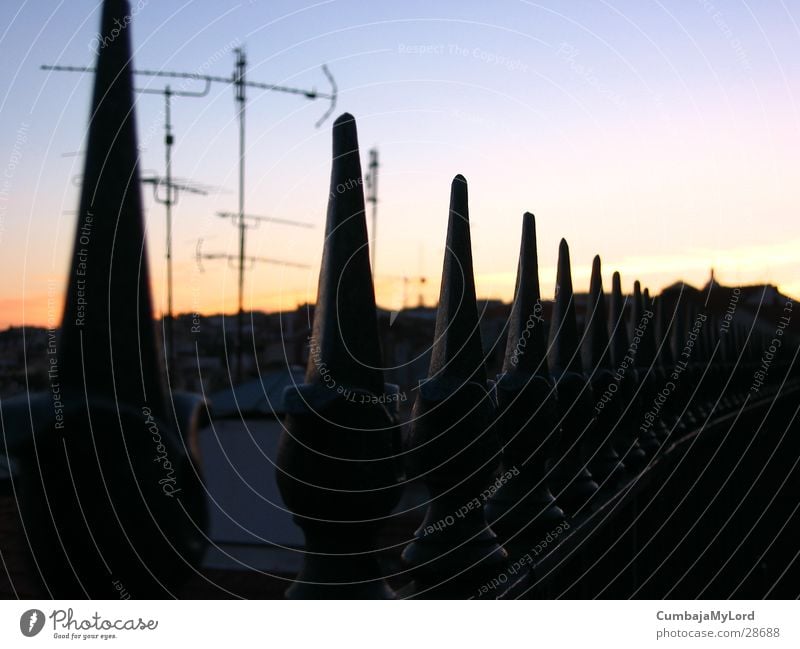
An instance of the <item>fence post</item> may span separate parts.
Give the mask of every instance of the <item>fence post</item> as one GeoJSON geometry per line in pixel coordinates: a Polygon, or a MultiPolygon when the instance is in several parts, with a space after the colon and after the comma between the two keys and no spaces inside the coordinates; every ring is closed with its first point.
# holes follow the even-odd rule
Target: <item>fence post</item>
{"type": "Polygon", "coordinates": [[[504,364],[496,383],[498,406],[497,430],[502,446],[502,475],[512,474],[499,488],[487,505],[487,518],[513,559],[535,551],[545,537],[565,521],[564,513],[556,503],[548,485],[548,462],[559,435],[557,403],[554,383],[549,375],[546,354],[546,332],[540,295],[534,214],[526,213],[523,217],[522,236],[514,299],[509,321],[504,364]]]}
{"type": "Polygon", "coordinates": [[[292,598],[394,598],[394,593],[382,578],[376,556],[376,535],[400,497],[399,482],[401,476],[397,386],[384,383],[366,225],[363,189],[356,124],[352,116],[344,113],[333,124],[333,157],[325,240],[305,383],[286,388],[285,399],[288,415],[279,446],[277,484],[306,540],[303,568],[286,595],[292,598]]]}
{"type": "Polygon", "coordinates": [[[629,473],[637,473],[644,467],[647,457],[638,442],[638,428],[641,418],[641,400],[637,392],[638,383],[636,369],[635,350],[632,348],[628,334],[625,310],[626,299],[622,295],[620,273],[614,272],[612,279],[612,292],[610,309],[611,347],[611,357],[614,370],[618,379],[619,389],[614,397],[619,403],[620,416],[618,424],[617,448],[629,473]]]}
{"type": "Polygon", "coordinates": [[[659,388],[666,391],[668,395],[660,416],[659,424],[660,438],[665,442],[673,442],[677,437],[672,435],[677,421],[674,411],[676,404],[676,382],[670,379],[675,367],[671,345],[672,324],[669,310],[665,303],[666,295],[663,293],[652,301],[655,313],[656,325],[655,337],[656,341],[656,363],[655,370],[659,388]]]}
{"type": "Polygon", "coordinates": [[[631,324],[633,341],[638,341],[638,349],[635,356],[637,375],[639,384],[638,389],[641,406],[641,416],[637,423],[639,442],[642,449],[650,460],[658,451],[660,446],[655,430],[655,416],[652,411],[655,398],[657,394],[657,382],[653,368],[655,349],[653,344],[652,331],[655,325],[654,316],[642,294],[640,282],[636,280],[634,285],[632,319],[631,324]]]}
{"type": "Polygon", "coordinates": [[[418,592],[423,596],[461,597],[479,594],[480,588],[494,578],[503,579],[507,555],[486,521],[483,507],[490,496],[500,451],[494,428],[495,409],[487,380],[480,334],[473,274],[466,179],[459,175],[454,178],[451,188],[448,230],[435,332],[428,377],[420,385],[412,416],[410,449],[431,496],[425,518],[403,555],[404,562],[412,568],[418,592]]]}
{"type": "Polygon", "coordinates": [[[592,392],[584,374],[580,354],[580,343],[578,335],[568,245],[562,238],[559,249],[555,301],[550,329],[550,368],[556,382],[562,431],[559,451],[554,458],[553,485],[556,490],[556,498],[569,514],[574,514],[586,506],[598,490],[598,486],[588,468],[587,446],[594,432],[592,392]]]}
{"type": "Polygon", "coordinates": [[[595,256],[593,261],[582,348],[584,363],[593,395],[593,413],[596,422],[590,442],[590,470],[595,479],[606,492],[615,489],[624,478],[625,468],[614,446],[616,428],[619,424],[621,411],[619,400],[613,398],[618,386],[612,371],[605,299],[602,283],[600,256],[595,256]]]}
{"type": "Polygon", "coordinates": [[[649,289],[645,288],[642,293],[642,300],[644,312],[652,314],[649,322],[644,331],[642,353],[642,362],[648,373],[652,387],[653,399],[645,407],[654,417],[650,424],[660,450],[664,450],[668,431],[664,423],[665,408],[668,400],[663,391],[663,382],[664,374],[662,370],[658,346],[658,339],[659,315],[657,306],[650,295],[649,289]]]}

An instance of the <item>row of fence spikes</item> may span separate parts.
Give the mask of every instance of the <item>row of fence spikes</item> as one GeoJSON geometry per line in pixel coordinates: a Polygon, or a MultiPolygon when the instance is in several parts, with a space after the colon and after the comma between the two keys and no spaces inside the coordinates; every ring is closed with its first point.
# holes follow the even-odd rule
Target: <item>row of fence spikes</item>
{"type": "MultiPolygon", "coordinates": [[[[549,334],[541,316],[541,305],[534,215],[527,213],[522,218],[522,232],[514,298],[510,311],[502,376],[555,378],[569,376],[584,382],[599,371],[609,373],[629,353],[633,334],[639,341],[633,362],[648,385],[645,402],[663,382],[666,370],[675,364],[672,344],[685,336],[692,314],[682,301],[670,312],[663,297],[654,300],[637,279],[631,297],[623,297],[619,273],[614,273],[609,309],[603,287],[600,256],[594,257],[584,328],[579,335],[567,242],[563,239],[559,246],[556,293],[549,334]],[[625,319],[627,301],[632,301],[630,333],[625,319]],[[518,347],[525,340],[524,354],[518,347]]],[[[320,385],[325,382],[322,366],[342,384],[376,393],[384,389],[374,291],[369,269],[368,245],[355,120],[346,113],[335,122],[333,132],[333,161],[325,245],[313,331],[314,344],[319,350],[309,358],[305,382],[320,385]]],[[[411,444],[424,455],[435,445],[426,420],[450,399],[458,401],[459,408],[438,410],[435,421],[452,438],[453,427],[457,428],[459,448],[449,459],[455,463],[464,461],[460,449],[491,448],[489,423],[468,416],[483,398],[463,391],[463,386],[488,386],[474,281],[469,219],[468,192],[466,179],[457,174],[451,186],[446,249],[428,374],[420,389],[412,423],[411,444]]],[[[436,500],[454,490],[462,499],[467,494],[456,479],[460,470],[438,465],[425,474],[433,492],[426,522],[450,510],[437,508],[436,500]]],[[[455,533],[451,530],[437,534],[419,533],[404,556],[417,571],[431,560],[438,535],[445,549],[455,533]]],[[[477,535],[461,539],[478,557],[483,550],[497,559],[497,544],[489,537],[477,535]]],[[[578,477],[585,494],[598,488],[584,466],[578,477]]],[[[707,358],[711,339],[707,330],[702,337],[696,363],[707,358]]],[[[479,470],[494,472],[495,457],[489,452],[479,470]]],[[[608,459],[623,466],[610,441],[608,459]]],[[[484,519],[469,531],[490,530],[484,519]]],[[[653,432],[648,452],[652,454],[659,444],[653,432]]]]}

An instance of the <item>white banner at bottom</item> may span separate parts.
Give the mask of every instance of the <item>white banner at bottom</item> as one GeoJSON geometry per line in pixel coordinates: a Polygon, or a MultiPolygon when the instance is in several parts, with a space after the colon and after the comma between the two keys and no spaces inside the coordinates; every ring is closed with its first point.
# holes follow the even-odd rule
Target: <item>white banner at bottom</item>
{"type": "Polygon", "coordinates": [[[411,647],[457,647],[461,649],[512,646],[516,648],[550,646],[635,647],[684,646],[800,647],[800,604],[794,601],[422,601],[378,602],[352,601],[121,601],[67,602],[49,601],[0,601],[0,647],[71,646],[148,647],[215,647],[242,649],[250,647],[319,647],[327,649],[407,649],[411,647]]]}

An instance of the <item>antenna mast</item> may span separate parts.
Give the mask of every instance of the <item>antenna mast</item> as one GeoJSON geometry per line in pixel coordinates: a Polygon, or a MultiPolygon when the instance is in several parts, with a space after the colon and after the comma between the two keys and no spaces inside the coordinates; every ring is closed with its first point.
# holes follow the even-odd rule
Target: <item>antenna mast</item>
{"type": "Polygon", "coordinates": [[[137,92],[145,94],[163,94],[165,103],[164,121],[165,137],[165,179],[157,176],[141,178],[143,183],[153,185],[154,200],[165,206],[166,220],[166,250],[167,274],[167,308],[166,341],[167,369],[170,376],[174,376],[175,360],[173,294],[172,245],[172,208],[177,202],[180,191],[204,195],[208,194],[205,190],[189,184],[173,182],[172,171],[172,149],[174,145],[174,136],[172,131],[171,110],[171,100],[172,96],[189,97],[203,97],[207,95],[210,89],[210,82],[206,82],[205,90],[197,92],[172,90],[168,84],[163,90],[137,89],[137,92]],[[158,191],[160,186],[164,186],[165,194],[161,197],[158,191]]]}
{"type": "Polygon", "coordinates": [[[371,256],[371,260],[373,279],[376,275],[377,226],[377,200],[378,172],[379,165],[378,158],[378,149],[373,147],[369,152],[370,160],[366,177],[367,191],[366,201],[371,204],[372,233],[371,256]]]}

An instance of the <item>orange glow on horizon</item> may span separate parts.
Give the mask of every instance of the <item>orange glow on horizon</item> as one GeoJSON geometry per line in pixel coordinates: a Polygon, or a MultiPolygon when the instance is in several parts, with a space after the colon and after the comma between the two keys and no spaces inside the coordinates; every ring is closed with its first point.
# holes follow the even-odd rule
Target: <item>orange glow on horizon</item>
{"type": "MultiPolygon", "coordinates": [[[[680,280],[699,288],[706,284],[712,267],[720,284],[728,286],[739,286],[757,284],[775,284],[780,292],[793,298],[800,294],[800,278],[796,276],[800,240],[787,240],[772,245],[751,246],[723,251],[697,250],[681,255],[658,255],[629,257],[603,265],[604,284],[609,290],[611,272],[620,271],[624,290],[629,290],[636,278],[656,293],[680,280]]],[[[40,280],[35,292],[24,297],[10,296],[0,299],[0,326],[59,326],[63,311],[65,278],[57,279],[49,278],[40,280]]],[[[425,306],[434,306],[438,301],[439,284],[438,277],[423,284],[410,280],[406,283],[393,277],[386,281],[379,274],[376,284],[377,304],[384,309],[398,309],[417,306],[421,295],[425,306]]],[[[231,290],[215,294],[200,293],[196,279],[176,285],[175,314],[235,315],[237,308],[237,294],[231,290]]],[[[245,309],[267,312],[292,312],[302,305],[316,302],[316,282],[313,287],[288,289],[280,291],[259,291],[256,287],[246,292],[245,309]]],[[[475,272],[478,299],[498,299],[509,303],[513,297],[515,271],[488,273],[475,272]]],[[[591,263],[573,263],[572,273],[575,290],[580,292],[588,291],[591,263]]],[[[541,297],[548,300],[554,293],[555,265],[540,266],[541,297]]],[[[156,281],[153,286],[157,317],[161,317],[164,291],[164,281],[156,281]]]]}

